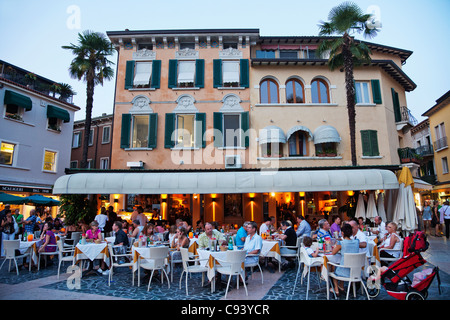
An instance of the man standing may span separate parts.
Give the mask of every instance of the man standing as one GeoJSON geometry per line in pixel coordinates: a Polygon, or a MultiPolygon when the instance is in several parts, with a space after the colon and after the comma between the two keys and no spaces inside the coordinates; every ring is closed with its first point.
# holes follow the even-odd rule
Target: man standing
{"type": "Polygon", "coordinates": [[[105,228],[106,224],[108,220],[108,216],[107,215],[106,210],[103,206],[101,209],[101,213],[100,214],[96,216],[94,220],[97,221],[99,226],[98,226],[101,232],[103,232],[105,228]]]}
{"type": "Polygon", "coordinates": [[[37,210],[33,209],[31,210],[30,211],[30,216],[23,222],[24,224],[25,232],[28,234],[33,234],[34,232],[35,225],[37,221],[36,211],[37,210]]]}
{"type": "Polygon", "coordinates": [[[450,211],[449,202],[447,201],[445,201],[443,205],[439,210],[441,217],[443,216],[444,221],[445,225],[445,234],[447,239],[449,239],[450,225],[450,211]]]}

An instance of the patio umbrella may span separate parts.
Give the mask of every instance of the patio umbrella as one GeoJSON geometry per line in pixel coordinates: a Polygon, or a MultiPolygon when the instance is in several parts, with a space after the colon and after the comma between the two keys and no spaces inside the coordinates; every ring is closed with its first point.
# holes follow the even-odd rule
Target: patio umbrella
{"type": "Polygon", "coordinates": [[[377,200],[377,207],[378,215],[381,217],[382,221],[386,222],[387,220],[386,213],[384,205],[384,195],[383,193],[379,193],[377,200]]]}
{"type": "Polygon", "coordinates": [[[24,197],[21,197],[8,194],[1,192],[0,193],[0,202],[4,203],[5,204],[22,204],[26,202],[24,197]]]}
{"type": "Polygon", "coordinates": [[[367,207],[366,216],[366,218],[371,219],[369,220],[374,221],[374,218],[378,215],[377,208],[375,202],[374,196],[374,192],[371,192],[369,196],[367,207]]]}
{"type": "Polygon", "coordinates": [[[358,199],[355,215],[356,218],[362,217],[365,221],[366,217],[366,213],[364,201],[363,196],[360,192],[358,199]]]}
{"type": "Polygon", "coordinates": [[[60,201],[47,197],[40,195],[36,194],[25,198],[27,203],[32,203],[36,205],[55,206],[56,204],[56,206],[60,205],[60,201]]]}
{"type": "Polygon", "coordinates": [[[412,232],[417,228],[417,216],[413,193],[412,190],[414,181],[409,168],[403,167],[398,177],[400,186],[395,209],[394,214],[393,221],[396,222],[401,230],[412,232]]]}

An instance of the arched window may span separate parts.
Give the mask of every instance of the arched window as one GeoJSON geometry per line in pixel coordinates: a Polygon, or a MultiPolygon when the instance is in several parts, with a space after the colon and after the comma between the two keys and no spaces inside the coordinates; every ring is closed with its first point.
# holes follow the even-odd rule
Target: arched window
{"type": "Polygon", "coordinates": [[[316,79],[312,81],[311,85],[311,89],[312,103],[330,103],[329,95],[329,91],[328,84],[322,79],[316,79]]]}
{"type": "Polygon", "coordinates": [[[304,103],[304,90],[303,85],[300,81],[295,79],[291,79],[286,82],[286,102],[289,103],[304,103]]]}
{"type": "Polygon", "coordinates": [[[265,79],[267,80],[263,80],[260,84],[260,103],[264,103],[268,104],[273,103],[279,103],[278,86],[278,85],[274,80],[270,79],[265,79]]]}

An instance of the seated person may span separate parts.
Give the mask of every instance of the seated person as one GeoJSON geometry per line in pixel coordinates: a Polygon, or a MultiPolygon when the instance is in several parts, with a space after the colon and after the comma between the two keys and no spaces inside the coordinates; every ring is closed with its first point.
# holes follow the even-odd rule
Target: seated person
{"type": "Polygon", "coordinates": [[[215,239],[220,243],[218,244],[227,245],[226,240],[221,232],[216,229],[215,230],[213,226],[211,223],[207,222],[205,225],[205,232],[201,234],[198,238],[198,241],[199,249],[204,249],[209,248],[209,241],[215,239]]]}
{"type": "Polygon", "coordinates": [[[330,232],[330,226],[329,222],[325,219],[321,219],[318,224],[319,228],[317,234],[313,235],[313,238],[317,238],[317,240],[318,240],[322,239],[323,241],[330,240],[331,240],[332,236],[330,232]]]}
{"type": "MultiPolygon", "coordinates": [[[[282,229],[284,233],[282,234],[278,234],[275,236],[279,239],[283,240],[285,242],[285,246],[294,247],[298,246],[297,245],[297,235],[294,229],[289,222],[285,220],[281,222],[281,229],[282,229]]],[[[283,255],[284,254],[296,254],[297,250],[292,248],[287,248],[282,246],[280,249],[280,253],[283,255]]],[[[292,261],[288,262],[283,256],[282,259],[282,268],[292,267],[295,263],[292,261]]]]}
{"type": "Polygon", "coordinates": [[[247,237],[247,232],[246,230],[248,223],[249,225],[249,221],[246,221],[238,230],[236,234],[235,243],[238,249],[242,249],[244,245],[246,237],[247,237]]]}
{"type": "Polygon", "coordinates": [[[133,227],[134,228],[132,233],[131,236],[132,237],[137,239],[141,235],[144,228],[145,227],[140,225],[140,220],[138,219],[134,219],[136,220],[132,221],[133,227]]]}
{"type": "MultiPolygon", "coordinates": [[[[397,251],[381,250],[380,253],[380,257],[391,258],[399,258],[402,254],[401,247],[402,243],[400,237],[397,233],[397,224],[393,222],[389,222],[387,226],[387,231],[388,231],[386,239],[383,241],[379,247],[379,249],[391,249],[397,251]]],[[[386,266],[390,263],[387,261],[381,261],[381,266],[386,266]]]]}
{"type": "MultiPolygon", "coordinates": [[[[112,230],[114,231],[115,235],[114,249],[115,254],[126,254],[127,252],[127,247],[129,246],[129,242],[127,234],[122,230],[122,224],[120,221],[116,221],[113,223],[112,230]]],[[[118,263],[121,264],[126,263],[127,258],[125,257],[119,257],[118,259],[118,263]]]]}
{"type": "Polygon", "coordinates": [[[90,223],[90,229],[86,231],[86,239],[89,240],[95,241],[96,240],[102,240],[102,236],[101,232],[99,228],[99,223],[95,220],[90,223]]]}
{"type": "MultiPolygon", "coordinates": [[[[261,236],[256,233],[257,229],[257,225],[256,223],[252,221],[247,224],[247,237],[246,237],[243,250],[247,252],[247,254],[259,254],[262,248],[262,240],[261,236]]],[[[258,263],[259,259],[259,256],[252,256],[250,257],[246,257],[244,264],[246,266],[250,264],[258,263]]]]}
{"type": "Polygon", "coordinates": [[[313,242],[311,237],[307,236],[306,235],[303,239],[303,244],[307,253],[310,258],[314,258],[318,256],[319,250],[317,247],[314,251],[311,247],[311,246],[313,242]]]}

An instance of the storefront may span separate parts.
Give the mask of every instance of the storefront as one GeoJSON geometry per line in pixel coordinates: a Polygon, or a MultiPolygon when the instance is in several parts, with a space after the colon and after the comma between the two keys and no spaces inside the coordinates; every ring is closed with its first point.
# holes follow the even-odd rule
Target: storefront
{"type": "Polygon", "coordinates": [[[262,223],[265,216],[273,216],[278,221],[301,214],[320,217],[338,213],[338,209],[347,201],[349,195],[358,190],[378,190],[397,189],[399,185],[395,175],[391,170],[376,169],[293,170],[289,169],[280,169],[276,171],[249,170],[169,171],[144,171],[140,172],[120,171],[77,173],[60,177],[54,184],[53,194],[110,194],[110,202],[114,201],[114,209],[121,215],[128,216],[135,205],[140,205],[149,213],[157,212],[163,220],[173,223],[175,219],[190,216],[193,224],[197,221],[216,221],[220,224],[233,225],[241,225],[246,219],[262,223]]]}

